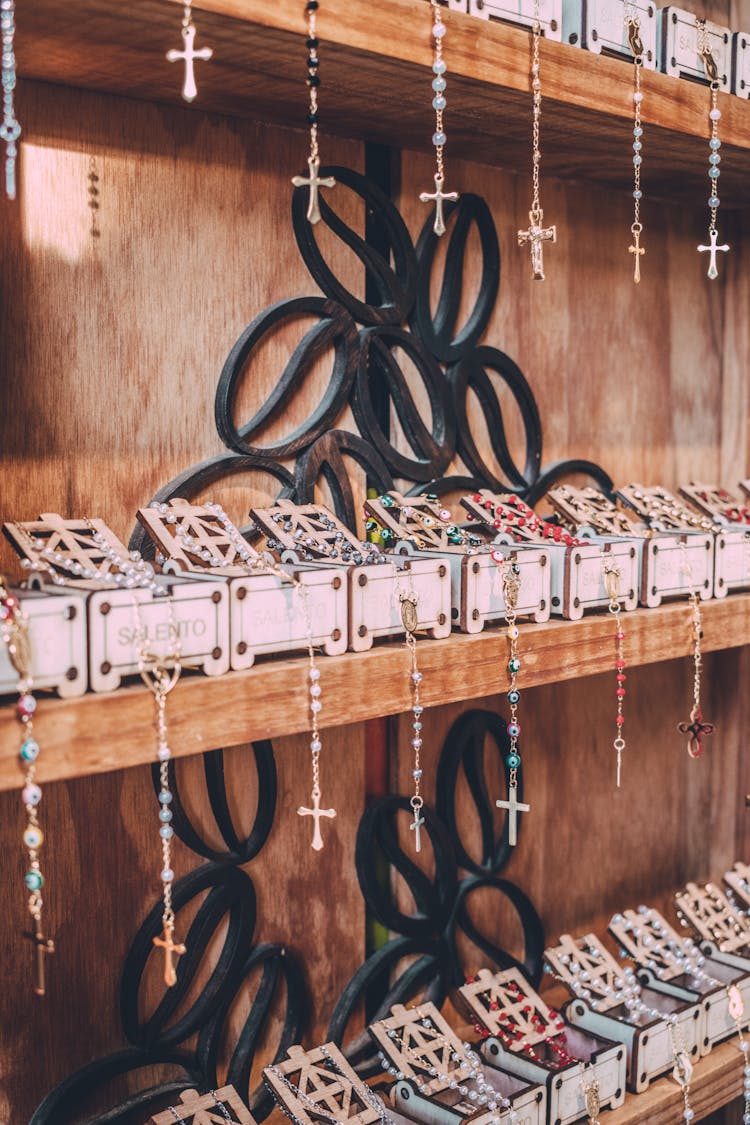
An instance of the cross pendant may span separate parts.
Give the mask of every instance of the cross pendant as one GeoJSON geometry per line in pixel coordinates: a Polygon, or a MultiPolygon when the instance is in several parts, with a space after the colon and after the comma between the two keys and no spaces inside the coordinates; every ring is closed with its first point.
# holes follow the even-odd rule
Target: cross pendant
{"type": "Polygon", "coordinates": [[[311,155],[308,159],[309,177],[294,176],[291,181],[294,187],[309,186],[309,201],[306,216],[311,225],[319,222],[321,218],[319,206],[319,190],[320,186],[332,188],[336,185],[336,180],[332,177],[319,178],[318,174],[320,166],[320,159],[311,155]]]}
{"type": "Polygon", "coordinates": [[[534,280],[545,280],[543,265],[543,241],[556,242],[556,226],[545,228],[543,224],[543,212],[540,208],[537,212],[533,210],[529,213],[530,224],[528,230],[521,230],[517,231],[518,245],[530,244],[531,250],[532,275],[534,280]]]}
{"type": "Polygon", "coordinates": [[[197,88],[195,80],[194,60],[209,60],[213,55],[213,50],[209,48],[203,48],[197,51],[194,50],[194,42],[196,34],[196,28],[191,22],[187,27],[183,27],[182,32],[184,43],[184,50],[169,49],[166,56],[168,61],[173,62],[181,60],[185,61],[185,73],[182,94],[183,99],[189,102],[193,101],[197,95],[197,88]]]}
{"type": "Polygon", "coordinates": [[[50,939],[45,939],[41,927],[41,923],[37,921],[33,932],[28,932],[23,935],[25,939],[31,941],[35,947],[34,992],[40,996],[44,996],[46,992],[46,975],[45,958],[55,952],[54,942],[50,939]]]}
{"type": "Polygon", "coordinates": [[[511,786],[509,789],[509,797],[507,801],[499,800],[496,801],[496,807],[508,810],[509,835],[508,841],[511,846],[516,846],[517,842],[517,816],[519,812],[530,812],[530,805],[518,802],[516,798],[517,790],[517,786],[511,786]]]}
{"type": "Polygon", "coordinates": [[[173,939],[174,932],[173,927],[168,926],[164,929],[162,937],[153,938],[153,945],[163,949],[165,958],[164,973],[164,981],[168,988],[176,985],[177,977],[174,957],[184,955],[187,947],[183,944],[176,944],[173,939]]]}
{"type": "Polygon", "coordinates": [[[314,832],[311,846],[314,850],[318,851],[323,848],[323,841],[320,829],[320,818],[325,817],[331,819],[336,818],[336,812],[334,808],[324,809],[320,808],[321,793],[315,788],[312,793],[312,808],[300,806],[297,811],[298,815],[303,816],[312,816],[314,819],[314,832]]]}
{"type": "Polygon", "coordinates": [[[717,245],[718,233],[716,229],[709,229],[710,241],[710,245],[702,245],[697,246],[698,252],[709,252],[710,256],[707,274],[708,278],[713,280],[718,277],[717,259],[716,257],[717,251],[727,252],[731,249],[728,244],[717,245]]]}
{"type": "Polygon", "coordinates": [[[409,826],[410,830],[415,832],[415,849],[417,853],[421,853],[421,827],[425,822],[424,817],[420,816],[421,809],[417,808],[413,808],[414,820],[409,826]]]}
{"type": "Polygon", "coordinates": [[[444,177],[437,172],[434,177],[435,187],[435,193],[421,192],[419,198],[421,202],[435,201],[435,217],[433,226],[433,230],[436,235],[440,236],[445,233],[446,228],[445,226],[443,204],[444,200],[457,201],[460,195],[456,192],[444,193],[442,190],[444,182],[444,177]]]}
{"type": "Polygon", "coordinates": [[[688,752],[692,758],[699,758],[703,751],[702,735],[712,735],[715,731],[715,725],[711,723],[704,723],[701,710],[694,707],[690,715],[690,723],[681,722],[678,726],[679,733],[690,735],[688,746],[688,752]]]}
{"type": "Polygon", "coordinates": [[[640,236],[640,231],[633,231],[634,244],[628,247],[629,253],[634,254],[634,281],[637,285],[641,280],[640,265],[640,258],[645,252],[645,248],[641,247],[639,242],[640,236]]]}

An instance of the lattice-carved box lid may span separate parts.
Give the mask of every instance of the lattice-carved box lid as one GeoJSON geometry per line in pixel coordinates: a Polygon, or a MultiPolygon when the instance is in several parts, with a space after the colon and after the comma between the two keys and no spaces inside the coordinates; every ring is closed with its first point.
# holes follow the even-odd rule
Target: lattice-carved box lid
{"type": "Polygon", "coordinates": [[[683,891],[675,895],[675,905],[680,917],[693,928],[702,940],[712,942],[722,954],[750,951],[750,924],[748,918],[732,904],[720,888],[710,883],[702,886],[689,882],[683,891]]]}
{"type": "Polygon", "coordinates": [[[659,531],[692,531],[716,532],[721,526],[715,519],[686,503],[667,489],[659,485],[646,487],[640,484],[635,483],[618,488],[618,494],[643,522],[653,529],[659,531]]]}
{"type": "Polygon", "coordinates": [[[692,504],[715,521],[725,526],[736,524],[750,524],[750,509],[739,493],[712,483],[692,481],[679,487],[679,492],[692,504]]]}
{"type": "Polygon", "coordinates": [[[561,935],[558,945],[544,951],[545,960],[559,980],[576,996],[593,1009],[600,1012],[607,1012],[622,1007],[624,1000],[624,968],[612,955],[595,934],[591,933],[576,938],[568,934],[561,935]]]}
{"type": "Polygon", "coordinates": [[[390,1016],[371,1025],[369,1030],[387,1064],[395,1069],[399,1077],[415,1080],[426,1095],[431,1096],[449,1089],[451,1081],[461,1081],[471,1068],[468,1064],[463,1043],[436,1006],[429,1001],[414,1008],[407,1008],[399,1004],[392,1007],[390,1016]]]}
{"type": "Polygon", "coordinates": [[[419,549],[464,554],[468,551],[487,549],[485,537],[476,533],[463,531],[454,520],[450,510],[431,497],[404,496],[395,491],[390,491],[375,499],[367,498],[364,507],[369,518],[366,524],[367,530],[378,530],[387,550],[402,541],[410,542],[419,549]]]}
{"type": "Polygon", "coordinates": [[[686,975],[687,970],[685,940],[657,910],[644,905],[636,909],[628,909],[613,916],[608,925],[609,931],[625,952],[641,967],[649,970],[661,981],[670,981],[686,975]]]}
{"type": "Polygon", "coordinates": [[[740,899],[742,905],[745,909],[750,908],[750,865],[738,860],[731,870],[726,872],[724,876],[724,881],[732,895],[740,899]]]}
{"type": "Polygon", "coordinates": [[[602,491],[592,487],[580,488],[569,485],[558,485],[547,492],[547,499],[554,509],[574,534],[581,528],[588,527],[600,535],[621,536],[643,538],[649,535],[649,529],[643,524],[634,520],[624,512],[602,491]]]}
{"type": "Polygon", "coordinates": [[[263,1077],[283,1111],[301,1125],[320,1125],[321,1121],[344,1125],[372,1125],[383,1122],[386,1110],[382,1102],[357,1075],[334,1042],[328,1043],[307,1051],[299,1045],[289,1047],[287,1059],[280,1063],[264,1068],[263,1077]]]}
{"type": "Polygon", "coordinates": [[[294,552],[302,561],[324,561],[330,564],[342,564],[369,565],[387,561],[375,544],[361,542],[326,506],[318,504],[301,505],[282,498],[269,508],[252,508],[250,514],[256,525],[265,534],[269,550],[294,552]]]}
{"type": "Polygon", "coordinates": [[[42,513],[37,521],[3,523],[3,532],[20,556],[24,570],[38,573],[55,585],[70,586],[94,590],[120,588],[153,587],[155,583],[153,567],[142,559],[138,552],[130,552],[103,520],[97,518],[65,519],[57,513],[42,513]]]}
{"type": "Polygon", "coordinates": [[[255,548],[243,538],[241,542],[227,528],[221,518],[220,512],[215,506],[194,504],[180,498],[175,498],[168,502],[153,502],[149,507],[138,509],[137,518],[149,535],[161,556],[181,572],[216,577],[239,577],[247,574],[249,565],[258,568],[258,573],[262,573],[262,560],[255,548]]]}
{"type": "Polygon", "coordinates": [[[239,1125],[255,1125],[255,1120],[232,1085],[228,1085],[203,1095],[194,1089],[183,1091],[180,1102],[150,1118],[149,1125],[225,1125],[229,1122],[239,1125]]]}
{"type": "Polygon", "coordinates": [[[489,536],[508,535],[517,543],[552,546],[557,543],[567,547],[581,543],[563,526],[541,518],[533,509],[514,493],[494,493],[488,489],[481,489],[477,492],[462,497],[460,503],[467,513],[469,519],[475,521],[489,536]]]}
{"type": "Polygon", "coordinates": [[[482,969],[459,989],[460,996],[478,1025],[491,1035],[499,1037],[509,1050],[520,1051],[546,1041],[552,1035],[557,1035],[564,1030],[564,1023],[560,1016],[550,1008],[532,987],[518,968],[513,967],[500,972],[482,969]]]}

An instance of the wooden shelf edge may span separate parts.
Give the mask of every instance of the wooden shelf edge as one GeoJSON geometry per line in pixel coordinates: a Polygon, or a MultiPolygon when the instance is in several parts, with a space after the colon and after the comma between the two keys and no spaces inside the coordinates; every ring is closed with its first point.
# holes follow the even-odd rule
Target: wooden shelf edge
{"type": "MultiPolygon", "coordinates": [[[[174,756],[188,756],[216,748],[309,731],[306,658],[262,660],[249,670],[211,679],[199,673],[185,673],[169,700],[170,743],[174,756]]],[[[154,754],[154,706],[151,694],[139,682],[105,694],[89,694],[69,701],[41,697],[34,730],[42,749],[38,770],[39,782],[61,780],[150,763],[154,754]]],[[[320,658],[324,729],[406,712],[410,705],[406,650],[399,642],[387,642],[362,653],[320,658]]],[[[490,627],[478,635],[454,634],[449,639],[419,642],[419,666],[425,675],[420,694],[426,707],[492,696],[507,690],[507,641],[503,627],[490,627]]],[[[608,613],[597,613],[576,622],[555,621],[522,626],[520,648],[524,689],[612,671],[614,626],[608,613]]],[[[684,600],[652,609],[639,609],[623,616],[628,667],[691,655],[691,615],[684,600]]],[[[739,594],[703,603],[703,652],[734,648],[750,643],[750,594],[739,594]]],[[[17,788],[22,781],[17,759],[20,731],[12,702],[0,710],[0,790],[17,788]]]]}

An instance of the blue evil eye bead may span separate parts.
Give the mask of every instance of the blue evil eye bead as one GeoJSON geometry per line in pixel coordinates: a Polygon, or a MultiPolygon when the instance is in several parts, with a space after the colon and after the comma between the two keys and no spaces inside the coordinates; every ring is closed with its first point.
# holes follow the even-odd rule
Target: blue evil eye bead
{"type": "Polygon", "coordinates": [[[445,78],[439,75],[432,80],[432,86],[433,90],[437,93],[442,93],[446,88],[447,83],[445,78]]]}
{"type": "Polygon", "coordinates": [[[437,95],[432,102],[432,107],[437,111],[446,109],[446,99],[441,95],[437,95]]]}
{"type": "Polygon", "coordinates": [[[38,891],[42,888],[44,881],[41,873],[35,870],[30,870],[25,877],[25,883],[28,890],[34,892],[38,891]]]}
{"type": "Polygon", "coordinates": [[[516,673],[520,670],[521,666],[521,660],[517,657],[512,657],[508,664],[508,669],[512,674],[516,673]]]}
{"type": "Polygon", "coordinates": [[[517,689],[513,689],[509,691],[507,697],[510,704],[514,705],[518,703],[520,699],[520,693],[517,689]]]}
{"type": "Polygon", "coordinates": [[[521,758],[519,754],[514,752],[509,754],[506,759],[506,762],[509,768],[514,769],[518,769],[521,763],[521,758]]]}
{"type": "Polygon", "coordinates": [[[39,754],[39,746],[35,739],[30,738],[24,740],[20,748],[20,756],[23,761],[30,763],[36,760],[39,754]]]}
{"type": "Polygon", "coordinates": [[[394,503],[393,499],[388,494],[384,494],[380,497],[380,501],[385,508],[389,508],[393,507],[394,503]]]}
{"type": "Polygon", "coordinates": [[[25,806],[35,806],[39,804],[42,798],[42,792],[40,787],[35,783],[28,783],[22,791],[22,800],[25,806]]]}
{"type": "Polygon", "coordinates": [[[173,819],[173,815],[172,811],[168,808],[162,808],[159,812],[159,818],[162,823],[169,823],[173,819]]]}
{"type": "Polygon", "coordinates": [[[719,197],[713,194],[708,200],[708,206],[711,208],[719,207],[720,203],[719,197]]]}
{"type": "Polygon", "coordinates": [[[520,725],[514,722],[510,722],[507,726],[507,731],[508,735],[512,738],[517,738],[520,734],[520,725]]]}
{"type": "Polygon", "coordinates": [[[42,846],[44,839],[44,835],[42,831],[38,826],[31,825],[26,828],[23,834],[23,842],[28,849],[36,850],[42,846]]]}

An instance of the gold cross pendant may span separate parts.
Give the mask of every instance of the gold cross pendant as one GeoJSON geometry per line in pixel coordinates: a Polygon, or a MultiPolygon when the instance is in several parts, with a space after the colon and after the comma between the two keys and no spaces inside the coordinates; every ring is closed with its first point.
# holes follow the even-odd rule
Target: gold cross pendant
{"type": "Polygon", "coordinates": [[[164,981],[167,987],[172,987],[176,984],[177,976],[174,958],[186,954],[186,945],[174,943],[174,927],[166,926],[161,936],[153,939],[154,946],[163,949],[165,958],[164,969],[164,981]]]}

